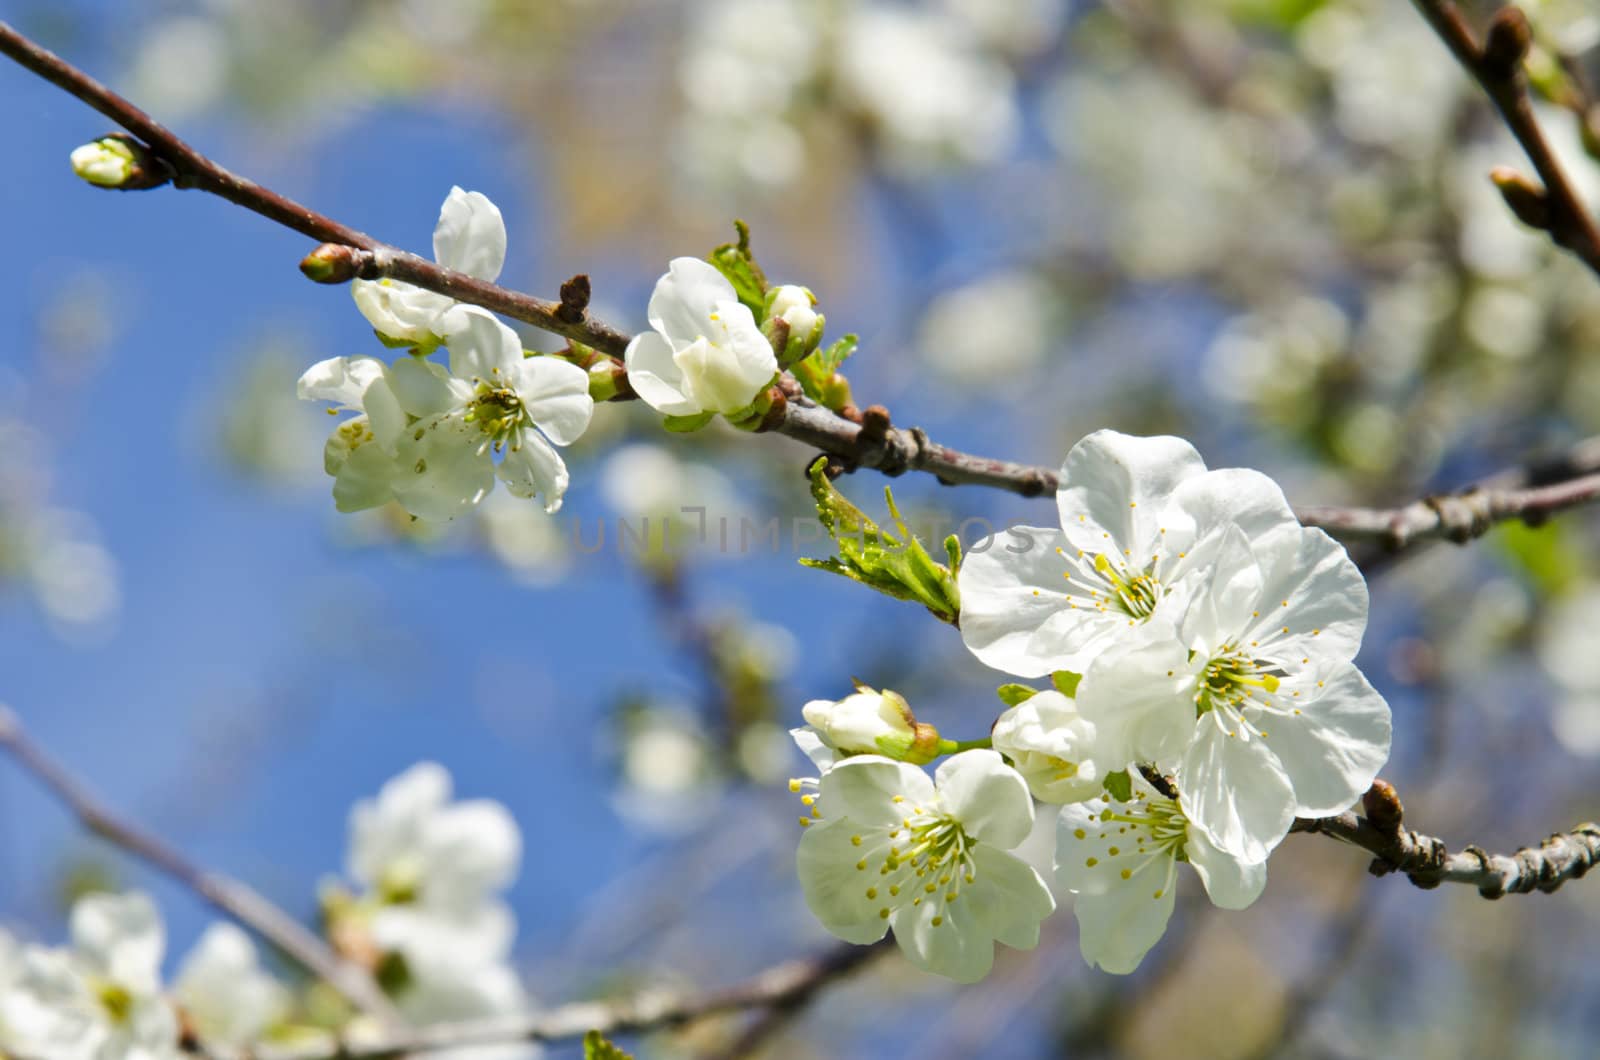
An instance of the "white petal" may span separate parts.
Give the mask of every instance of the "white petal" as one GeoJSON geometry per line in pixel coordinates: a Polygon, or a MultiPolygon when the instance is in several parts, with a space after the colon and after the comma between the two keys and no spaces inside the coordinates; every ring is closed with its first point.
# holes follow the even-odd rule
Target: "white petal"
{"type": "Polygon", "coordinates": [[[819,795],[831,815],[848,817],[864,826],[894,825],[909,814],[895,798],[899,796],[911,807],[929,808],[936,798],[934,784],[922,770],[908,764],[874,755],[856,755],[839,762],[821,778],[819,795]]]}
{"type": "Polygon", "coordinates": [[[1343,547],[1320,529],[1295,527],[1275,532],[1254,543],[1254,550],[1263,572],[1262,618],[1250,635],[1266,644],[1269,637],[1277,642],[1280,651],[1290,655],[1322,655],[1352,661],[1360,647],[1368,617],[1369,593],[1363,576],[1343,547]],[[1289,634],[1283,634],[1281,627],[1289,627],[1289,634]]]}
{"type": "Polygon", "coordinates": [[[267,1029],[286,1017],[290,1002],[287,990],[260,968],[255,947],[244,932],[231,923],[217,923],[208,927],[182,964],[172,992],[188,1019],[208,1045],[240,1048],[256,1041],[267,1029]]]}
{"type": "Polygon", "coordinates": [[[1045,802],[1061,804],[1094,798],[1101,789],[1104,774],[1119,767],[1103,768],[1104,754],[1098,755],[1096,727],[1078,713],[1074,701],[1054,690],[1040,692],[1003,712],[991,730],[993,748],[1006,755],[1026,780],[1034,797],[1045,802]]]}
{"type": "MultiPolygon", "coordinates": [[[[1211,558],[1210,570],[1198,576],[1193,584],[1195,589],[1180,622],[1180,639],[1190,649],[1209,657],[1228,645],[1243,645],[1258,637],[1251,634],[1261,623],[1264,578],[1255,554],[1243,532],[1234,526],[1225,526],[1207,537],[1211,558]]],[[[1267,621],[1273,620],[1276,615],[1268,615],[1267,621]]]]}
{"type": "Polygon", "coordinates": [[[731,284],[715,267],[700,259],[680,256],[669,263],[669,271],[658,280],[649,303],[648,318],[651,326],[670,340],[674,348],[688,345],[707,334],[711,317],[719,303],[738,300],[731,284]]]}
{"type": "MultiPolygon", "coordinates": [[[[1136,969],[1145,955],[1161,939],[1174,907],[1176,887],[1168,886],[1157,889],[1136,884],[1114,888],[1102,894],[1080,894],[1073,901],[1074,914],[1079,928],[1079,948],[1087,963],[1111,974],[1128,974],[1136,969]]],[[[1142,874],[1136,880],[1143,881],[1148,878],[1142,874]]]]}
{"type": "Polygon", "coordinates": [[[413,904],[383,906],[374,911],[371,922],[373,941],[382,950],[400,952],[414,975],[438,975],[451,968],[464,979],[475,975],[487,963],[506,959],[516,935],[515,917],[503,902],[480,898],[469,906],[439,907],[429,901],[413,904]]]}
{"type": "Polygon", "coordinates": [[[349,819],[350,845],[347,865],[350,876],[368,886],[378,885],[392,861],[415,849],[420,843],[426,821],[450,799],[452,785],[449,773],[436,762],[420,762],[394,777],[381,788],[376,799],[356,802],[349,819]]]}
{"type": "Polygon", "coordinates": [[[533,357],[521,360],[517,367],[515,387],[528,413],[542,432],[556,445],[570,445],[578,439],[587,427],[593,414],[594,403],[589,394],[587,373],[572,363],[552,357],[533,357]]]}
{"type": "Polygon", "coordinates": [[[825,928],[845,941],[861,944],[872,942],[882,937],[889,927],[889,921],[881,916],[885,898],[867,898],[866,893],[879,877],[871,866],[881,864],[888,851],[887,835],[880,831],[858,831],[858,825],[846,817],[812,825],[805,830],[797,850],[797,870],[807,906],[825,928]],[[855,846],[852,836],[863,835],[863,845],[855,846]],[[864,859],[870,866],[864,870],[856,868],[864,859]]]}
{"type": "Polygon", "coordinates": [[[136,992],[153,992],[159,987],[159,971],[165,943],[164,929],[154,903],[143,893],[133,892],[125,895],[91,894],[78,900],[71,913],[71,933],[75,950],[101,975],[136,992]]]}
{"type": "Polygon", "coordinates": [[[421,418],[440,414],[466,404],[471,399],[471,388],[462,380],[453,379],[441,364],[412,356],[405,356],[398,359],[388,371],[388,383],[401,409],[412,416],[421,418]]]}
{"type": "Polygon", "coordinates": [[[328,401],[345,408],[360,408],[366,388],[385,373],[383,362],[372,356],[330,358],[317,363],[304,372],[297,382],[297,396],[303,400],[328,401]]]}
{"type": "Polygon", "coordinates": [[[1213,904],[1221,908],[1235,910],[1247,908],[1258,898],[1266,884],[1267,867],[1265,862],[1245,862],[1218,849],[1198,830],[1190,827],[1185,847],[1189,861],[1200,877],[1213,904]]]}
{"type": "Polygon", "coordinates": [[[629,382],[642,401],[665,415],[695,415],[704,410],[685,393],[682,371],[674,360],[672,348],[666,339],[652,330],[634,337],[624,353],[629,382]]]}
{"type": "Polygon", "coordinates": [[[1235,526],[1252,542],[1281,529],[1299,529],[1299,523],[1277,483],[1268,476],[1252,469],[1228,468],[1212,470],[1186,479],[1174,489],[1170,505],[1183,511],[1193,521],[1197,546],[1191,550],[1190,562],[1203,562],[1207,559],[1205,543],[1211,534],[1224,527],[1235,526]]]}
{"type": "Polygon", "coordinates": [[[408,418],[390,382],[387,372],[384,377],[374,381],[366,390],[363,404],[374,439],[378,446],[392,455],[396,450],[408,425],[408,418]]]}
{"type": "Polygon", "coordinates": [[[1034,818],[1033,802],[1025,780],[993,750],[977,749],[962,752],[945,759],[936,770],[935,783],[943,807],[961,823],[963,830],[983,843],[1006,851],[1016,846],[1031,832],[1034,818]]]}
{"type": "Polygon", "coordinates": [[[466,423],[458,413],[451,413],[421,421],[410,428],[400,441],[394,489],[395,497],[414,517],[432,521],[448,521],[470,510],[493,488],[495,469],[486,440],[474,424],[466,423]]]}
{"type": "Polygon", "coordinates": [[[456,305],[439,319],[440,332],[450,350],[450,373],[461,380],[485,383],[492,387],[514,386],[523,357],[522,343],[514,331],[491,313],[477,306],[456,305]]]}
{"type": "Polygon", "coordinates": [[[1039,941],[1040,922],[1055,910],[1055,901],[1047,886],[1034,869],[1020,858],[989,846],[980,845],[973,853],[975,882],[961,891],[958,903],[965,903],[986,933],[997,941],[1016,949],[1032,949],[1039,941]]]}
{"type": "Polygon", "coordinates": [[[1294,816],[1295,800],[1293,789],[1269,743],[1250,736],[1245,731],[1231,737],[1209,714],[1196,725],[1196,738],[1180,765],[1177,777],[1182,808],[1193,826],[1200,829],[1217,847],[1248,862],[1263,862],[1287,833],[1294,816]]]}
{"type": "Polygon", "coordinates": [[[686,345],[676,345],[672,356],[681,370],[688,395],[703,409],[724,413],[733,413],[751,404],[777,373],[777,361],[770,345],[757,327],[750,310],[738,302],[719,303],[717,318],[710,326],[711,334],[686,345]]]}
{"type": "Polygon", "coordinates": [[[394,499],[393,484],[398,471],[398,466],[394,457],[387,453],[374,441],[369,441],[349,451],[336,471],[333,494],[337,510],[348,513],[378,507],[394,499]]]}
{"type": "Polygon", "coordinates": [[[896,940],[903,954],[917,967],[962,983],[976,983],[988,974],[993,964],[993,938],[978,918],[975,910],[961,899],[947,905],[926,901],[916,905],[905,904],[895,910],[891,918],[896,940]]]}
{"type": "Polygon", "coordinates": [[[501,890],[514,880],[521,859],[522,847],[520,832],[509,812],[502,804],[489,800],[468,800],[440,809],[427,822],[423,844],[427,861],[426,882],[430,898],[437,897],[446,902],[472,906],[491,892],[501,890]]]}
{"type": "Polygon", "coordinates": [[[1095,758],[1107,772],[1114,772],[1134,762],[1165,763],[1181,755],[1191,741],[1195,723],[1196,663],[1169,624],[1155,618],[1130,637],[1095,659],[1085,672],[1076,692],[1076,708],[1094,727],[1096,735],[1095,758]]]}
{"type": "Polygon", "coordinates": [[[1108,645],[1128,631],[1127,616],[1099,613],[1086,593],[1069,593],[1064,571],[1066,566],[1056,550],[1068,544],[1062,534],[1052,528],[1019,527],[994,539],[985,551],[967,553],[957,578],[962,602],[960,630],[967,647],[986,665],[1020,677],[1040,677],[1057,670],[1083,671],[1108,645]]]}
{"type": "Polygon", "coordinates": [[[1267,730],[1267,745],[1276,755],[1294,790],[1297,814],[1314,818],[1342,812],[1368,789],[1390,754],[1393,723],[1389,706],[1352,663],[1340,663],[1320,673],[1322,687],[1308,687],[1312,682],[1301,683],[1311,695],[1292,699],[1280,696],[1279,703],[1292,703],[1302,711],[1298,714],[1267,715],[1256,722],[1267,730]]]}
{"type": "Polygon", "coordinates": [[[546,513],[553,513],[559,510],[570,481],[568,471],[559,453],[535,433],[523,430],[515,448],[507,451],[496,472],[512,493],[521,497],[544,496],[546,513]]]}
{"type": "Polygon", "coordinates": [[[1141,561],[1159,538],[1164,506],[1180,482],[1204,472],[1204,461],[1189,442],[1171,436],[1135,437],[1106,429],[1090,434],[1075,445],[1066,458],[1057,499],[1064,532],[1075,547],[1094,553],[1129,550],[1141,561]]]}
{"type": "Polygon", "coordinates": [[[799,749],[821,773],[831,769],[837,760],[837,755],[834,749],[824,742],[819,733],[809,726],[789,729],[789,734],[799,749]]]}
{"type": "Polygon", "coordinates": [[[449,297],[405,283],[385,279],[377,281],[356,280],[351,283],[352,296],[359,310],[377,332],[392,339],[419,344],[430,343],[435,339],[434,325],[439,315],[455,303],[449,297]]]}
{"type": "Polygon", "coordinates": [[[506,230],[500,210],[483,194],[453,187],[442,207],[433,238],[435,260],[441,264],[479,279],[492,281],[498,277],[503,267],[507,245],[506,230]]]}

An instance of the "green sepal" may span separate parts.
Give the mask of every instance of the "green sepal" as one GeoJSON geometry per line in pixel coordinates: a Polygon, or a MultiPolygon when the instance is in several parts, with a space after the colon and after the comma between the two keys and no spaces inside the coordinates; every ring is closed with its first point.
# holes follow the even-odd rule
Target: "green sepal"
{"type": "Polygon", "coordinates": [[[706,259],[730,281],[741,303],[749,307],[758,321],[765,312],[767,282],[764,273],[750,251],[750,229],[743,220],[735,220],[735,225],[738,236],[737,242],[720,245],[706,259]]]}
{"type": "Polygon", "coordinates": [[[724,416],[732,426],[742,430],[754,430],[759,427],[772,407],[770,388],[778,379],[777,373],[757,393],[754,401],[742,408],[731,413],[725,413],[724,416]]]}
{"type": "Polygon", "coordinates": [[[436,336],[430,335],[428,339],[422,342],[390,336],[374,329],[374,334],[382,345],[390,349],[406,349],[418,356],[425,356],[431,353],[441,345],[441,340],[436,336]]]}
{"type": "Polygon", "coordinates": [[[1126,770],[1108,774],[1103,781],[1104,790],[1114,799],[1120,802],[1131,802],[1133,796],[1131,778],[1126,770]]]}
{"type": "Polygon", "coordinates": [[[951,533],[944,541],[944,545],[949,568],[954,573],[959,574],[962,561],[962,551],[959,536],[951,533]]]}
{"type": "Polygon", "coordinates": [[[608,1040],[597,1030],[591,1030],[585,1034],[583,1041],[584,1054],[584,1060],[633,1060],[633,1057],[616,1046],[608,1040]]]}
{"type": "Polygon", "coordinates": [[[1017,683],[1008,683],[998,687],[996,693],[999,699],[1008,707],[1013,707],[1033,697],[1039,690],[1017,683]]]}
{"type": "Polygon", "coordinates": [[[668,415],[663,418],[663,426],[667,431],[677,433],[689,433],[702,429],[715,417],[715,413],[708,411],[691,415],[668,415]]]}
{"type": "Polygon", "coordinates": [[[882,529],[841,494],[826,477],[826,457],[819,457],[808,470],[819,518],[837,546],[839,556],[826,559],[800,559],[801,564],[845,576],[895,598],[919,602],[938,618],[954,625],[960,612],[960,598],[954,575],[948,567],[936,563],[900,517],[890,489],[884,489],[895,532],[882,529]]]}
{"type": "Polygon", "coordinates": [[[1082,679],[1082,675],[1069,671],[1056,671],[1051,674],[1051,681],[1054,686],[1061,694],[1070,698],[1075,696],[1076,691],[1082,679]]]}

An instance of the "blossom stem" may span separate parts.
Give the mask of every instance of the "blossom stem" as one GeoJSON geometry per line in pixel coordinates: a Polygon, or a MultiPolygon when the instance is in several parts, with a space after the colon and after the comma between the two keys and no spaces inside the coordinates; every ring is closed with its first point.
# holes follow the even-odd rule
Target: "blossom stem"
{"type": "Polygon", "coordinates": [[[945,739],[941,739],[937,746],[937,754],[942,755],[949,755],[972,749],[992,749],[992,738],[986,737],[979,739],[964,741],[957,741],[945,739]]]}

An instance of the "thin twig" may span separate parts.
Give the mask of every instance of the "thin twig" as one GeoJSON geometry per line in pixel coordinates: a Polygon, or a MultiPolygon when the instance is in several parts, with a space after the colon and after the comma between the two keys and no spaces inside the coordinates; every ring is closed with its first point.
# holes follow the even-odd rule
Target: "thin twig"
{"type": "Polygon", "coordinates": [[[30,739],[15,712],[0,705],[0,748],[69,808],[86,829],[180,883],[221,912],[245,926],[314,975],[326,981],[360,1009],[391,1027],[404,1027],[404,1021],[366,971],[342,959],[306,927],[243,882],[198,868],[162,839],[111,811],[63,766],[30,739]]]}
{"type": "Polygon", "coordinates": [[[1443,840],[1403,828],[1401,803],[1390,785],[1378,780],[1364,798],[1365,817],[1352,811],[1328,818],[1296,820],[1291,831],[1327,835],[1360,847],[1375,855],[1369,871],[1378,877],[1399,871],[1419,887],[1429,890],[1445,882],[1472,885],[1486,898],[1497,899],[1507,894],[1554,891],[1567,881],[1580,878],[1600,861],[1600,824],[1584,823],[1567,832],[1552,835],[1537,847],[1524,847],[1509,855],[1493,854],[1473,845],[1452,853],[1443,840]]]}
{"type": "Polygon", "coordinates": [[[573,1003],[530,1017],[440,1024],[363,1040],[277,1048],[262,1046],[255,1050],[251,1060],[390,1060],[399,1055],[518,1042],[548,1043],[578,1039],[593,1029],[609,1037],[677,1028],[710,1017],[748,1009],[790,1009],[802,1006],[828,985],[852,973],[894,947],[888,939],[866,946],[839,944],[818,957],[788,961],[769,968],[736,985],[687,998],[668,994],[648,993],[621,1000],[573,1003]]]}
{"type": "MultiPolygon", "coordinates": [[[[1541,129],[1534,111],[1523,64],[1532,37],[1525,15],[1512,4],[1497,11],[1483,45],[1479,44],[1465,16],[1452,0],[1412,0],[1415,6],[1453,53],[1460,65],[1478,82],[1528,156],[1544,186],[1542,194],[1543,210],[1520,208],[1514,193],[1501,186],[1521,220],[1545,229],[1555,241],[1600,274],[1600,229],[1583,203],[1541,129]]],[[[1538,207],[1539,202],[1528,200],[1525,205],[1538,207]]],[[[1525,189],[1537,196],[1539,189],[1525,189]]]]}

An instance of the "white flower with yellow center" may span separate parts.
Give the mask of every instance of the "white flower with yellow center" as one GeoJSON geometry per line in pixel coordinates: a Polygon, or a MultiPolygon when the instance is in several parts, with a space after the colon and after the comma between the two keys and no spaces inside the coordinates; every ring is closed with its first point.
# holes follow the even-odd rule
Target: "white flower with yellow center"
{"type": "Polygon", "coordinates": [[[515,933],[514,916],[498,895],[516,875],[521,851],[520,832],[504,805],[488,800],[451,801],[451,777],[441,765],[420,763],[386,783],[375,800],[359,801],[350,814],[349,874],[369,889],[372,939],[382,951],[401,953],[415,978],[435,967],[473,967],[505,958],[515,933]]]}
{"type": "Polygon", "coordinates": [[[1056,867],[1058,885],[1073,892],[1081,953],[1089,964],[1115,974],[1131,973],[1162,936],[1173,909],[1178,863],[1187,862],[1196,870],[1212,902],[1223,909],[1242,909],[1255,902],[1266,882],[1266,862],[1247,862],[1220,851],[1188,821],[1178,803],[1162,796],[1135,772],[1132,801],[1124,802],[1103,798],[1064,807],[1058,819],[1056,867]]]}
{"type": "Polygon", "coordinates": [[[1242,469],[1208,470],[1190,443],[1174,437],[1139,438],[1103,429],[1081,440],[1067,456],[1057,497],[1062,529],[1023,527],[995,539],[987,550],[969,552],[958,575],[962,602],[960,625],[966,646],[984,663],[1017,676],[1036,677],[1063,670],[1081,673],[1094,658],[1148,621],[1181,605],[1180,584],[1187,574],[1204,569],[1221,527],[1236,524],[1251,538],[1297,522],[1279,488],[1263,474],[1242,469]]]}
{"type": "Polygon", "coordinates": [[[338,422],[324,447],[325,471],[335,479],[333,493],[338,511],[351,512],[383,505],[394,498],[393,486],[398,469],[394,453],[407,419],[390,384],[388,365],[370,356],[328,358],[312,366],[298,379],[297,394],[303,400],[332,402],[331,414],[352,410],[359,414],[338,422]]]}
{"type": "Polygon", "coordinates": [[[5,1046],[21,1056],[53,1060],[177,1060],[179,1028],[176,1014],[160,992],[160,965],[164,948],[164,933],[157,911],[147,895],[132,893],[125,895],[93,894],[80,899],[73,908],[70,925],[72,945],[67,949],[26,948],[12,984],[0,996],[0,1023],[6,1030],[5,1046]]]}
{"type": "Polygon", "coordinates": [[[1104,653],[1089,668],[1077,690],[1078,709],[1135,762],[1153,762],[1176,776],[1185,814],[1216,845],[1248,861],[1263,860],[1286,833],[1295,816],[1324,816],[1345,810],[1369,787],[1391,749],[1390,708],[1353,664],[1366,623],[1368,598],[1364,580],[1341,546],[1319,530],[1293,526],[1251,541],[1231,527],[1175,628],[1155,621],[1141,635],[1104,653]]]}
{"type": "Polygon", "coordinates": [[[1024,780],[991,750],[970,750],[944,760],[932,781],[922,769],[875,755],[854,756],[838,762],[822,776],[818,801],[822,818],[808,825],[798,850],[798,872],[808,906],[827,930],[846,941],[864,945],[877,940],[892,928],[901,951],[918,967],[964,983],[982,979],[992,967],[994,941],[1025,950],[1037,944],[1040,922],[1054,910],[1054,899],[1034,869],[1009,852],[1027,838],[1033,823],[1033,804],[1024,780]]]}
{"type": "MultiPolygon", "coordinates": [[[[498,278],[504,263],[507,243],[506,231],[500,211],[486,196],[453,186],[441,209],[433,240],[435,260],[441,265],[489,282],[498,278]]],[[[357,307],[381,336],[395,345],[410,345],[428,351],[445,339],[438,325],[439,317],[457,303],[450,297],[402,282],[385,279],[374,281],[357,280],[350,285],[357,307]]]]}
{"type": "Polygon", "coordinates": [[[492,489],[497,476],[516,497],[543,496],[547,513],[558,511],[570,480],[565,464],[551,443],[564,446],[578,440],[594,412],[585,371],[555,357],[525,357],[517,334],[490,313],[475,306],[459,305],[447,311],[437,322],[450,348],[450,369],[416,357],[402,358],[390,370],[390,384],[408,420],[396,441],[397,472],[392,485],[395,498],[415,517],[431,520],[450,520],[472,508],[492,489]]]}
{"type": "Polygon", "coordinates": [[[776,377],[779,369],[772,346],[760,329],[750,309],[740,302],[732,285],[713,265],[695,258],[675,258],[656,285],[649,304],[648,318],[653,330],[634,337],[624,353],[630,382],[640,399],[667,416],[690,417],[710,413],[734,414],[749,408],[776,377]]]}

